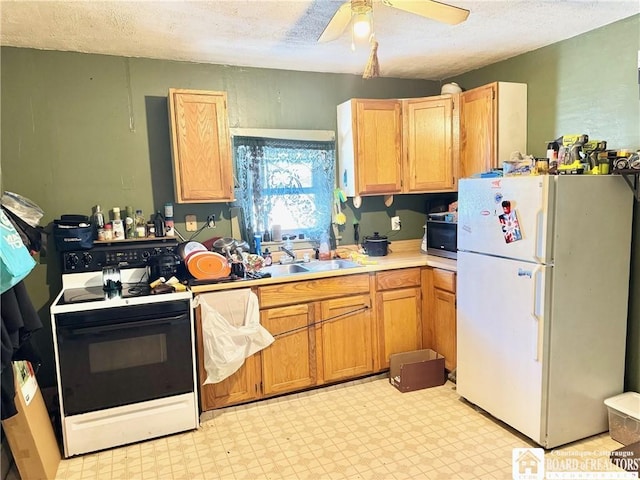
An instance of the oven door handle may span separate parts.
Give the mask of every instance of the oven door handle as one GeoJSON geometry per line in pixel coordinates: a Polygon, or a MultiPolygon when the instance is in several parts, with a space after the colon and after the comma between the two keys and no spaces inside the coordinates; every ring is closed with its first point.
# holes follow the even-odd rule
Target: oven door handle
{"type": "Polygon", "coordinates": [[[100,326],[79,327],[71,329],[71,334],[76,335],[88,335],[98,333],[110,332],[111,331],[137,328],[141,327],[169,325],[176,324],[189,319],[188,314],[181,314],[175,316],[156,319],[133,321],[126,321],[115,324],[112,324],[100,326]]]}

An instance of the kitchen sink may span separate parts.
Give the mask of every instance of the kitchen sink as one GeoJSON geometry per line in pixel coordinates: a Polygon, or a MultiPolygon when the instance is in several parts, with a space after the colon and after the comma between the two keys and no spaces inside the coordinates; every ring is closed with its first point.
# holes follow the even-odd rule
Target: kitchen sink
{"type": "Polygon", "coordinates": [[[351,268],[360,267],[361,265],[355,262],[350,261],[346,260],[336,259],[335,260],[323,261],[316,261],[305,264],[305,268],[312,272],[317,272],[351,268]]]}
{"type": "Polygon", "coordinates": [[[300,273],[308,273],[310,270],[304,266],[297,264],[278,264],[265,267],[260,271],[263,273],[271,273],[272,277],[285,276],[300,273]]]}
{"type": "Polygon", "coordinates": [[[321,261],[314,261],[302,264],[300,263],[271,265],[262,269],[260,273],[270,273],[274,277],[278,277],[292,275],[302,273],[310,273],[321,272],[359,267],[358,263],[346,260],[336,259],[337,260],[321,261]]]}

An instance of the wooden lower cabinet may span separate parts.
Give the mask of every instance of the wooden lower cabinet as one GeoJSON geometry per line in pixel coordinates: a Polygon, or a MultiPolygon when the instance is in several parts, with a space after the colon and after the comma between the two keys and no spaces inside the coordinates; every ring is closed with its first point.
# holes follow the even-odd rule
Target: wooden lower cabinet
{"type": "Polygon", "coordinates": [[[313,309],[311,304],[303,304],[269,309],[261,311],[261,324],[274,336],[275,341],[261,352],[262,356],[262,391],[265,396],[299,390],[315,385],[316,381],[316,358],[315,339],[313,327],[313,309]]]}
{"type": "Polygon", "coordinates": [[[373,353],[371,303],[369,295],[357,295],[320,302],[320,307],[322,323],[317,326],[316,330],[322,349],[322,354],[318,357],[322,368],[322,375],[324,383],[367,374],[373,372],[373,353]]]}
{"type": "Polygon", "coordinates": [[[271,345],[247,359],[238,371],[220,383],[203,385],[206,378],[200,311],[196,309],[196,339],[201,411],[205,411],[348,379],[382,371],[388,368],[390,354],[426,348],[431,348],[444,356],[446,369],[454,370],[456,358],[456,314],[455,273],[430,267],[405,269],[322,279],[269,285],[258,288],[261,323],[276,338],[271,345]]]}
{"type": "Polygon", "coordinates": [[[422,348],[421,292],[419,288],[404,288],[406,289],[391,290],[377,293],[379,336],[380,347],[382,352],[381,368],[389,368],[389,358],[391,354],[417,350],[422,348]]]}
{"type": "Polygon", "coordinates": [[[419,267],[379,272],[375,274],[377,315],[379,365],[380,369],[389,368],[389,358],[391,354],[412,351],[422,348],[423,341],[422,332],[421,271],[419,267]]]}
{"type": "Polygon", "coordinates": [[[456,345],[457,339],[456,316],[456,276],[455,272],[434,268],[424,268],[422,274],[423,302],[424,315],[423,336],[423,348],[431,348],[445,357],[445,368],[450,371],[455,370],[457,353],[456,345]]]}
{"type": "Polygon", "coordinates": [[[450,371],[455,368],[457,352],[456,347],[456,294],[435,288],[433,295],[433,307],[434,325],[435,343],[436,351],[445,357],[445,368],[450,371]]]}
{"type": "Polygon", "coordinates": [[[214,384],[204,384],[207,374],[204,365],[204,351],[201,321],[200,308],[195,308],[196,330],[197,368],[198,374],[200,405],[201,410],[205,411],[230,405],[256,400],[261,397],[260,384],[260,373],[261,355],[258,353],[246,359],[242,367],[232,375],[221,382],[214,384]]]}

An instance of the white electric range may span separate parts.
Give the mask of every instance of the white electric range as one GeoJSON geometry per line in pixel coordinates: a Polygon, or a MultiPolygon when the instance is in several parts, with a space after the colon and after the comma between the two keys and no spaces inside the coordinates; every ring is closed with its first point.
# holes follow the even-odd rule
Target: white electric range
{"type": "Polygon", "coordinates": [[[50,307],[63,439],[65,457],[86,453],[197,428],[199,424],[196,379],[194,330],[191,291],[153,294],[148,285],[146,262],[154,255],[175,251],[177,241],[169,239],[162,241],[122,241],[96,245],[90,250],[64,252],[62,256],[63,288],[50,307]],[[115,265],[120,266],[121,288],[104,289],[102,268],[115,265]]]}

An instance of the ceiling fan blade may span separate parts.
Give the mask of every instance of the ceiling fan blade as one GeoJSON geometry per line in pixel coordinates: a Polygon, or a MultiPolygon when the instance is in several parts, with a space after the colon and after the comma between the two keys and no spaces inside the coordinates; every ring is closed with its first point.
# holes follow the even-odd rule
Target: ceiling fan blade
{"type": "Polygon", "coordinates": [[[384,5],[395,8],[452,25],[460,23],[466,20],[469,14],[469,10],[464,9],[432,0],[381,0],[384,5]]]}
{"type": "Polygon", "coordinates": [[[351,2],[348,1],[341,5],[328,24],[325,28],[318,40],[319,43],[323,43],[332,41],[340,37],[347,27],[351,20],[351,2]]]}

